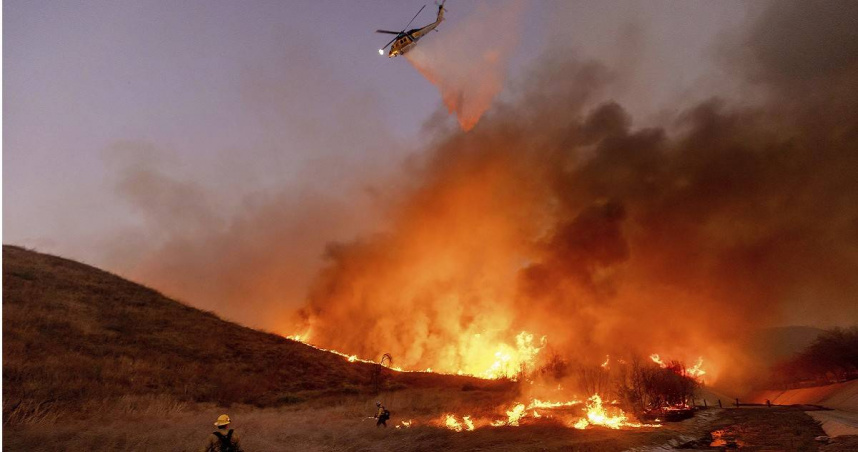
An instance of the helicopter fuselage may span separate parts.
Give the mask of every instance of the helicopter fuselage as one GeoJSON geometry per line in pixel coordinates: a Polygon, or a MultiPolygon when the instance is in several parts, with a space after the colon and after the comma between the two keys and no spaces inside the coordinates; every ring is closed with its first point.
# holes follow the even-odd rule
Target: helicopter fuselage
{"type": "Polygon", "coordinates": [[[403,55],[414,47],[416,43],[416,39],[414,39],[407,35],[405,35],[396,40],[392,46],[389,52],[388,57],[392,58],[401,55],[403,55]]]}
{"type": "MultiPolygon", "coordinates": [[[[413,49],[418,40],[436,28],[444,19],[444,0],[438,6],[438,11],[436,21],[421,28],[417,28],[406,31],[404,30],[394,39],[387,56],[390,58],[402,55],[413,49]]],[[[395,33],[384,30],[378,32],[395,34],[395,33]]]]}

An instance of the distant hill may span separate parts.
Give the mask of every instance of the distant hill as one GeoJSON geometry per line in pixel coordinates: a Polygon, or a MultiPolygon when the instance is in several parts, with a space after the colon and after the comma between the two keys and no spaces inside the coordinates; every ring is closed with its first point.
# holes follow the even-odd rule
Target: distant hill
{"type": "MultiPolygon", "coordinates": [[[[4,424],[13,411],[95,406],[107,400],[128,396],[164,395],[180,401],[271,406],[290,403],[325,394],[370,391],[375,364],[350,363],[343,358],[276,335],[247,328],[170,299],[153,290],[98,269],[66,259],[5,245],[3,249],[3,394],[4,424]]],[[[458,385],[468,382],[487,385],[473,378],[424,374],[398,373],[383,369],[385,389],[413,386],[458,385]]]]}
{"type": "Polygon", "coordinates": [[[759,329],[752,337],[750,345],[752,351],[763,361],[767,364],[773,364],[788,358],[802,351],[810,345],[824,330],[818,328],[803,326],[787,326],[759,329]]]}

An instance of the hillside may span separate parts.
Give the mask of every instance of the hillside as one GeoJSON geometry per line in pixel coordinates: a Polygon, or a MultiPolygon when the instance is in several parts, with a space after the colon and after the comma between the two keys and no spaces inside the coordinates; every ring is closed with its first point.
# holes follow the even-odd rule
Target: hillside
{"type": "MultiPolygon", "coordinates": [[[[448,412],[483,420],[504,419],[513,404],[521,401],[515,384],[425,373],[397,373],[385,369],[381,395],[374,394],[371,376],[376,364],[349,363],[346,359],[279,336],[243,327],[170,299],[150,289],[80,263],[11,246],[3,246],[4,450],[31,451],[79,450],[100,451],[198,450],[211,432],[211,423],[220,413],[229,412],[247,450],[466,450],[624,450],[636,447],[651,447],[701,437],[718,425],[739,423],[732,417],[718,421],[718,412],[654,429],[575,429],[549,416],[528,418],[521,426],[479,427],[475,431],[457,432],[444,427],[448,412]],[[374,400],[382,400],[393,413],[391,428],[379,430],[369,418],[375,411],[374,400]]],[[[789,425],[789,439],[809,442],[822,431],[808,418],[785,423],[780,417],[774,427],[754,431],[773,431],[772,448],[783,451],[783,425],[789,425]]],[[[710,406],[725,395],[708,392],[710,406]]],[[[752,414],[773,414],[756,409],[752,414]]]]}
{"type": "MultiPolygon", "coordinates": [[[[243,327],[168,298],[158,292],[81,263],[12,246],[3,246],[3,368],[4,424],[55,409],[96,410],[107,401],[130,396],[164,396],[180,402],[209,402],[225,405],[240,403],[261,406],[283,405],[326,394],[369,392],[374,364],[350,363],[343,358],[279,336],[243,327]]],[[[383,369],[385,390],[411,386],[460,385],[474,379],[423,374],[400,374],[383,369]]]]}

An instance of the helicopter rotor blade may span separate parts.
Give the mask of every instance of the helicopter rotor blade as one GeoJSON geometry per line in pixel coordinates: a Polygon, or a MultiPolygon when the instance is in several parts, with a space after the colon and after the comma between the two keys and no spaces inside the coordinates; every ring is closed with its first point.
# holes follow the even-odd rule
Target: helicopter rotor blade
{"type": "Polygon", "coordinates": [[[382,47],[382,51],[383,50],[390,46],[398,37],[398,32],[396,36],[389,41],[386,45],[382,47]]]}
{"type": "Polygon", "coordinates": [[[401,33],[401,32],[385,30],[376,30],[376,33],[380,33],[391,34],[397,35],[401,33]]]}
{"type": "Polygon", "coordinates": [[[403,29],[403,31],[408,28],[411,24],[425,7],[426,6],[424,3],[423,8],[422,6],[416,15],[415,13],[415,15],[403,29]]]}

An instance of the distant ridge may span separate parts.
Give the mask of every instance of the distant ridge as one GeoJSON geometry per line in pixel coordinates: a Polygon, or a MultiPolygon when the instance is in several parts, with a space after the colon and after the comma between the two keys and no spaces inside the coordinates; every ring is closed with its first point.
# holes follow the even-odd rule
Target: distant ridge
{"type": "Polygon", "coordinates": [[[818,328],[805,326],[785,326],[783,327],[774,327],[761,329],[755,332],[750,343],[751,350],[756,352],[759,359],[770,365],[788,358],[802,351],[815,341],[817,337],[826,331],[818,328]]]}
{"type": "MultiPolygon", "coordinates": [[[[96,268],[66,259],[6,245],[3,246],[3,370],[4,424],[14,412],[72,407],[76,409],[127,396],[165,396],[183,402],[209,402],[225,405],[241,403],[265,407],[286,404],[325,394],[371,391],[375,364],[349,363],[343,358],[276,335],[255,330],[220,319],[216,316],[167,298],[158,292],[96,268]]],[[[402,374],[383,369],[384,390],[413,386],[460,385],[478,379],[430,374],[402,374]]]]}

